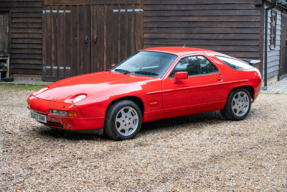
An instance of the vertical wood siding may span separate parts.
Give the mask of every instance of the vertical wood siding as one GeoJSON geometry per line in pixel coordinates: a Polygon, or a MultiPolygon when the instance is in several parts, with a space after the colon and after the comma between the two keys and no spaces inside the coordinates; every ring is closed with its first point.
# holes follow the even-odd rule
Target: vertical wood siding
{"type": "Polygon", "coordinates": [[[235,1],[225,0],[176,0],[167,0],[163,1],[159,0],[144,0],[144,47],[169,46],[183,46],[189,38],[190,40],[186,46],[191,47],[195,47],[209,49],[225,53],[237,57],[253,58],[260,59],[260,24],[261,8],[254,5],[254,1],[246,0],[239,0],[235,1]],[[196,32],[190,37],[195,30],[196,32]]]}
{"type": "Polygon", "coordinates": [[[42,74],[42,0],[1,0],[0,6],[0,10],[10,11],[11,19],[10,17],[11,25],[10,30],[11,44],[10,48],[11,58],[11,70],[12,74],[42,74]]]}
{"type": "Polygon", "coordinates": [[[281,11],[276,10],[274,11],[277,11],[277,16],[276,35],[276,45],[275,49],[270,49],[270,41],[271,17],[271,13],[269,10],[268,17],[268,33],[267,38],[268,36],[267,43],[268,41],[267,54],[268,54],[267,59],[267,78],[270,78],[278,75],[279,73],[280,54],[281,42],[281,30],[282,26],[281,17],[281,11]]]}

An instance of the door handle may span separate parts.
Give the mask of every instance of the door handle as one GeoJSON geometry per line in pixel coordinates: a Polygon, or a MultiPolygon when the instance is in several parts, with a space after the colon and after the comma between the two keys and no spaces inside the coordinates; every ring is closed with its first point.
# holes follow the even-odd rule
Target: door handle
{"type": "Polygon", "coordinates": [[[88,43],[89,41],[88,35],[86,35],[85,38],[85,42],[88,43]]]}
{"type": "Polygon", "coordinates": [[[217,81],[223,82],[222,81],[224,80],[220,77],[216,79],[218,80],[217,81]]]}
{"type": "Polygon", "coordinates": [[[94,38],[94,42],[96,45],[97,41],[97,35],[95,35],[94,38]]]}

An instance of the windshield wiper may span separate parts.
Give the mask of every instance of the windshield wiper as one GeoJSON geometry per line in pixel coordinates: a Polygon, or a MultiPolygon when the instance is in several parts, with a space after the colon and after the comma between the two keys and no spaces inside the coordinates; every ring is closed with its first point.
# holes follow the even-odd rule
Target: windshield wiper
{"type": "Polygon", "coordinates": [[[122,69],[115,69],[115,71],[124,72],[124,74],[132,73],[130,71],[122,69]]]}
{"type": "Polygon", "coordinates": [[[157,75],[159,74],[151,72],[143,71],[137,71],[134,73],[141,74],[153,75],[157,75]]]}

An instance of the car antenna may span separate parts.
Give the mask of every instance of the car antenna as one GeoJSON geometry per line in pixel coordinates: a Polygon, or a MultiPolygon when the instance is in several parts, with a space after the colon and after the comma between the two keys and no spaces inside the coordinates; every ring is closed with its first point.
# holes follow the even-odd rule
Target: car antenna
{"type": "Polygon", "coordinates": [[[191,35],[187,41],[184,45],[183,48],[184,48],[192,36],[196,31],[198,28],[195,29],[195,30],[191,35]]]}

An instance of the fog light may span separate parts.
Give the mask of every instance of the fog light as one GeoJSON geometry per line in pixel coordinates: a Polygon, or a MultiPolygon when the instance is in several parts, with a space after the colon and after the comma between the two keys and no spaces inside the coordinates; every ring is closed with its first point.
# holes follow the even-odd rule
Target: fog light
{"type": "Polygon", "coordinates": [[[51,109],[50,112],[51,115],[59,116],[70,117],[77,117],[77,113],[74,111],[69,111],[55,110],[51,109]]]}
{"type": "Polygon", "coordinates": [[[50,110],[50,114],[52,115],[59,116],[65,116],[66,118],[67,114],[67,111],[57,110],[50,110]]]}
{"type": "Polygon", "coordinates": [[[68,117],[77,117],[77,113],[74,111],[68,111],[67,114],[68,117]]]}

